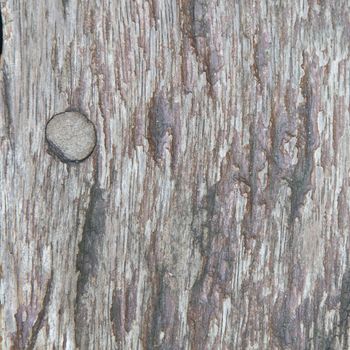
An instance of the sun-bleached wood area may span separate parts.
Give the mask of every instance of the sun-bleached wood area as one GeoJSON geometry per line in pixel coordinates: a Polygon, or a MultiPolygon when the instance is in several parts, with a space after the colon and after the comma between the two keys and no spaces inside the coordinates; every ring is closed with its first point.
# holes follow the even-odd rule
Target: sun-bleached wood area
{"type": "Polygon", "coordinates": [[[5,349],[156,349],[173,350],[290,349],[350,349],[350,307],[349,214],[350,150],[350,4],[348,0],[239,0],[90,0],[4,0],[0,2],[3,24],[4,47],[0,65],[0,348],[5,349]],[[45,136],[46,123],[54,116],[68,110],[80,112],[95,124],[97,143],[92,155],[81,163],[64,163],[49,148],[45,136]]]}

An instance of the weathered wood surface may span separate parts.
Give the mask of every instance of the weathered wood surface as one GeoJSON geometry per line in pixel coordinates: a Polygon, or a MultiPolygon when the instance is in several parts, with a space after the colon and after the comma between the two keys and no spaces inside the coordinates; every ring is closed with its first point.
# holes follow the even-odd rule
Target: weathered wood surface
{"type": "Polygon", "coordinates": [[[350,349],[349,177],[350,173],[349,90],[350,1],[344,0],[233,1],[185,0],[86,1],[70,0],[10,0],[1,2],[5,39],[0,75],[0,117],[1,341],[2,349],[350,349]],[[96,124],[98,143],[92,157],[77,165],[66,165],[48,154],[44,126],[52,116],[69,108],[78,109],[96,124]]]}

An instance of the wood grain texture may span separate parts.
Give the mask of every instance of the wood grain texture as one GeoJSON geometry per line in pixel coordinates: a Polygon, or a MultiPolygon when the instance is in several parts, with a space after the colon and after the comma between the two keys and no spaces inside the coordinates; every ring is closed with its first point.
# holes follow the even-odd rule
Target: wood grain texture
{"type": "Polygon", "coordinates": [[[350,7],[348,0],[246,1],[218,0],[52,1],[1,1],[4,41],[0,72],[0,235],[1,267],[0,343],[3,349],[292,349],[349,349],[350,293],[349,237],[350,105],[349,83],[350,7]],[[48,154],[44,128],[50,117],[69,108],[80,111],[95,123],[98,143],[92,156],[78,165],[63,164],[48,154]]]}

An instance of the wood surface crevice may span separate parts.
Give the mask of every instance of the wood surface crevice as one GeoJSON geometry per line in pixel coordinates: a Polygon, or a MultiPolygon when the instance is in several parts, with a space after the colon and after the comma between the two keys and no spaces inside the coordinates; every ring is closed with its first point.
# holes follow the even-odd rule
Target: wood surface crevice
{"type": "Polygon", "coordinates": [[[51,272],[51,276],[47,282],[46,291],[42,302],[40,311],[37,313],[35,321],[31,326],[31,320],[25,320],[24,314],[27,314],[27,318],[32,311],[28,307],[26,311],[22,306],[15,315],[16,321],[16,333],[13,338],[13,344],[16,349],[34,349],[37,340],[38,334],[41,329],[44,325],[45,319],[47,316],[50,300],[52,296],[53,270],[51,272]]]}
{"type": "Polygon", "coordinates": [[[38,334],[41,329],[44,325],[44,320],[47,315],[49,305],[51,297],[52,297],[52,289],[53,275],[53,271],[51,271],[51,276],[47,283],[47,285],[44,297],[42,304],[42,307],[38,314],[37,319],[34,324],[32,329],[31,336],[28,343],[27,349],[30,350],[34,349],[37,340],[38,334]]]}
{"type": "Polygon", "coordinates": [[[85,218],[81,239],[78,246],[78,252],[76,260],[76,269],[78,273],[77,286],[77,291],[75,303],[75,317],[76,343],[79,348],[86,348],[90,342],[90,334],[89,325],[95,311],[89,312],[90,304],[87,300],[89,296],[89,289],[92,288],[97,291],[98,287],[95,283],[99,268],[99,257],[100,243],[105,232],[106,208],[105,195],[105,191],[100,188],[98,176],[96,171],[94,182],[90,188],[89,203],[85,218]]]}

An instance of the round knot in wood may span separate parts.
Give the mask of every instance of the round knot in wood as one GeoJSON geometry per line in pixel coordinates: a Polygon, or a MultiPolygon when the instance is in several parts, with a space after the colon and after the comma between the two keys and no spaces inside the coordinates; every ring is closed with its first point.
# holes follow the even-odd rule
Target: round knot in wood
{"type": "Polygon", "coordinates": [[[49,146],[49,150],[57,156],[62,162],[79,162],[84,160],[91,155],[96,144],[96,133],[94,124],[85,116],[78,112],[71,111],[54,115],[48,122],[46,126],[46,139],[49,146]]]}

